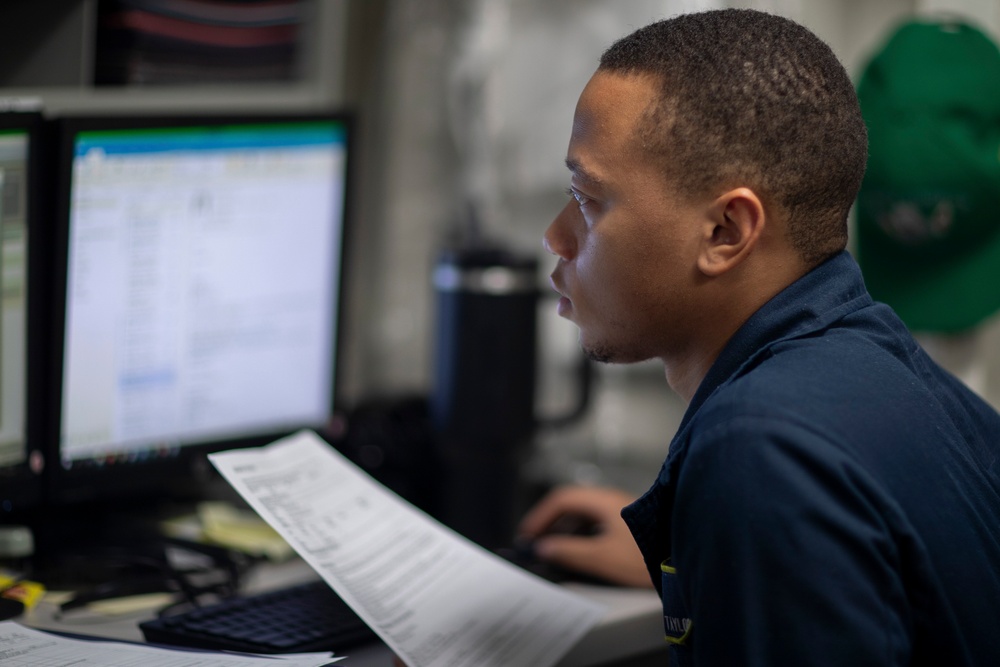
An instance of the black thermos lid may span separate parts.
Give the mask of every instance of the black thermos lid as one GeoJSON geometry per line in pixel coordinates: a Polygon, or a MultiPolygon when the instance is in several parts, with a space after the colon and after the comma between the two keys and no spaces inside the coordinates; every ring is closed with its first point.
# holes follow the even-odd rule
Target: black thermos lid
{"type": "Polygon", "coordinates": [[[516,253],[504,248],[492,247],[446,248],[440,255],[433,274],[433,283],[436,289],[445,292],[463,292],[499,295],[537,292],[537,280],[538,260],[534,256],[516,253]]]}

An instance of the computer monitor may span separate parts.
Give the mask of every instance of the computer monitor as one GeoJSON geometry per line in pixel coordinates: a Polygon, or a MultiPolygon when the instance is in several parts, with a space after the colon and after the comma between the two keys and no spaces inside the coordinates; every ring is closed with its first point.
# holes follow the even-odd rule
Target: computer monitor
{"type": "Polygon", "coordinates": [[[334,414],[352,119],[345,115],[245,117],[204,115],[172,118],[78,117],[61,119],[59,132],[60,200],[57,222],[57,311],[55,315],[52,457],[48,497],[55,504],[177,493],[206,468],[204,453],[227,448],[257,445],[302,428],[322,429],[334,414]]]}
{"type": "Polygon", "coordinates": [[[44,124],[40,114],[25,112],[1,112],[0,117],[0,522],[23,511],[32,509],[40,502],[44,461],[38,431],[37,411],[43,388],[38,383],[46,372],[40,365],[44,359],[44,325],[38,319],[44,299],[44,290],[40,282],[45,273],[39,253],[46,246],[39,208],[43,201],[39,189],[45,180],[41,171],[44,160],[44,124]]]}

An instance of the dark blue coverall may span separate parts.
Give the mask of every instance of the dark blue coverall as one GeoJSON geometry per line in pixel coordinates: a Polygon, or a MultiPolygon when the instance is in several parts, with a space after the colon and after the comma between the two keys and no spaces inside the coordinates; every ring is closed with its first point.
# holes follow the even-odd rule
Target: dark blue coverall
{"type": "Polygon", "coordinates": [[[731,339],[694,395],[653,488],[623,512],[664,600],[665,627],[671,644],[671,666],[795,666],[1000,665],[1000,415],[923,352],[891,309],[870,299],[854,259],[845,252],[824,263],[766,303],[731,339]]]}

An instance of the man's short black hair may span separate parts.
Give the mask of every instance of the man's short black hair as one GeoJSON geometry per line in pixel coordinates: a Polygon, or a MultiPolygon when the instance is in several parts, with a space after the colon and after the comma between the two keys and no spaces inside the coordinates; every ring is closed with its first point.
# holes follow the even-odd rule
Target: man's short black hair
{"type": "Polygon", "coordinates": [[[638,139],[664,161],[665,173],[684,190],[696,194],[710,193],[713,188],[748,186],[767,202],[780,206],[788,215],[789,242],[809,264],[816,264],[847,246],[847,217],[861,183],[867,157],[867,135],[852,81],[830,48],[807,29],[790,20],[755,10],[728,9],[682,15],[646,26],[617,41],[601,57],[599,70],[623,74],[652,74],[662,82],[662,95],[656,107],[649,110],[638,139]]]}

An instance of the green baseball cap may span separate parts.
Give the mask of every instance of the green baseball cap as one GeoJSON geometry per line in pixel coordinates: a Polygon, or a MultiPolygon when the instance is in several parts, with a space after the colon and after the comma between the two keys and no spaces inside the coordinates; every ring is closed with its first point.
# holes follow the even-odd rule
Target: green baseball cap
{"type": "Polygon", "coordinates": [[[857,202],[857,255],[869,290],[875,299],[890,304],[913,331],[958,332],[970,329],[1000,309],[1000,54],[996,45],[978,29],[964,22],[920,20],[903,23],[868,64],[858,84],[858,96],[869,134],[869,161],[857,202]]]}

